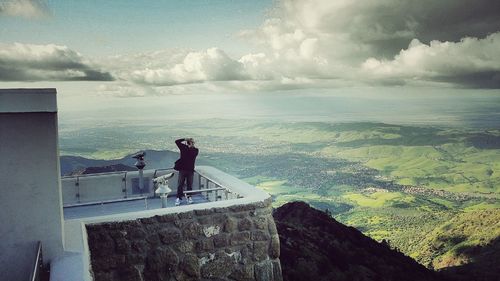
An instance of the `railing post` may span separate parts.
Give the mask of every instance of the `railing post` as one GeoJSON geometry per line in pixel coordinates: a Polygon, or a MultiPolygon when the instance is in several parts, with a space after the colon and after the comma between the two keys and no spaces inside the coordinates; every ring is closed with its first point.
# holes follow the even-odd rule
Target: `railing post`
{"type": "Polygon", "coordinates": [[[124,177],[123,176],[122,181],[124,184],[122,191],[124,194],[124,198],[127,198],[127,172],[125,172],[124,177]]]}
{"type": "Polygon", "coordinates": [[[77,194],[76,192],[77,202],[80,203],[81,203],[80,189],[79,180],[79,175],[78,177],[77,175],[75,184],[77,187],[77,194]]]}

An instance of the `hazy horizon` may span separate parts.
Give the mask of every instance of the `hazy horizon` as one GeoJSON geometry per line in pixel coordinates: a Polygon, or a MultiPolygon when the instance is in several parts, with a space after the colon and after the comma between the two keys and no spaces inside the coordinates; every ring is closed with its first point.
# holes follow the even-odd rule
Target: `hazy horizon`
{"type": "Polygon", "coordinates": [[[92,110],[70,111],[62,109],[59,114],[60,124],[70,124],[77,121],[98,124],[108,123],[123,124],[131,124],[144,123],[158,126],[163,122],[188,121],[192,120],[201,122],[205,119],[249,119],[267,121],[306,122],[378,122],[392,124],[405,124],[484,129],[500,128],[500,96],[488,91],[472,94],[465,92],[445,92],[435,93],[417,92],[401,94],[395,88],[390,88],[386,93],[353,93],[351,89],[344,92],[340,90],[335,93],[326,90],[312,94],[301,91],[287,91],[275,95],[255,94],[237,94],[208,97],[204,95],[154,97],[137,99],[125,104],[110,105],[105,109],[100,108],[92,110]]]}

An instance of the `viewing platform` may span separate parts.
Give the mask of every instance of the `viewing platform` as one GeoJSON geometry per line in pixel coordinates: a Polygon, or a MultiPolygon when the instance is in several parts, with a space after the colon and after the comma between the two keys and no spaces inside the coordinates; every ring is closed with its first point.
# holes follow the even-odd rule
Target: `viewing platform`
{"type": "MultiPolygon", "coordinates": [[[[167,207],[181,207],[188,204],[184,197],[180,206],[175,206],[175,202],[177,190],[177,180],[178,173],[172,169],[143,170],[143,188],[141,189],[139,183],[139,171],[132,172],[128,171],[70,176],[65,176],[61,179],[63,195],[64,218],[69,219],[91,217],[158,209],[163,208],[159,195],[158,195],[152,179],[174,173],[173,177],[168,180],[168,184],[171,190],[167,195],[168,199],[167,207]]],[[[192,191],[187,191],[193,200],[193,205],[244,198],[244,194],[249,195],[247,190],[240,190],[223,184],[227,179],[227,175],[211,167],[199,166],[194,173],[192,191]]]]}
{"type": "Polygon", "coordinates": [[[217,275],[234,281],[244,277],[253,280],[281,280],[281,268],[279,262],[279,240],[273,218],[270,195],[236,178],[210,166],[198,166],[195,171],[192,190],[193,203],[188,205],[185,199],[179,206],[175,206],[177,173],[171,169],[147,170],[143,172],[143,189],[138,188],[139,172],[119,172],[62,177],[62,185],[66,256],[51,265],[51,280],[65,280],[70,273],[72,280],[119,280],[126,275],[133,280],[159,280],[161,273],[184,280],[195,280],[217,275]],[[171,191],[168,195],[167,206],[163,207],[154,190],[153,179],[175,172],[169,183],[171,191]],[[168,253],[160,263],[174,263],[171,271],[151,265],[151,257],[157,255],[158,251],[168,253]],[[126,257],[135,256],[133,263],[126,257]],[[239,276],[238,278],[229,278],[230,275],[239,276]],[[71,273],[66,270],[73,267],[71,273]]]}

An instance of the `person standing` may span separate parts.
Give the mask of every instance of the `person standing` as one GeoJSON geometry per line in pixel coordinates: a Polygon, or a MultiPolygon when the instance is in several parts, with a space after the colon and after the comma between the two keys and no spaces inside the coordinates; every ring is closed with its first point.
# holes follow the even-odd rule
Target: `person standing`
{"type": "MultiPolygon", "coordinates": [[[[174,169],[179,172],[178,177],[177,197],[175,204],[176,206],[180,205],[184,192],[183,188],[185,183],[188,190],[192,190],[193,178],[194,173],[195,161],[199,151],[195,146],[195,142],[193,138],[182,138],[175,141],[180,151],[180,157],[175,163],[174,169]]],[[[192,199],[191,196],[186,196],[188,205],[192,203],[192,199]]]]}

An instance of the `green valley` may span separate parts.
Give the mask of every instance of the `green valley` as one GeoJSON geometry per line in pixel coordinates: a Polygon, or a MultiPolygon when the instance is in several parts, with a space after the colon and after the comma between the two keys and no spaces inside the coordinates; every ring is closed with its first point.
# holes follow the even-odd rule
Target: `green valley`
{"type": "Polygon", "coordinates": [[[313,206],[330,214],[343,223],[355,227],[376,240],[385,240],[393,247],[431,268],[445,268],[470,263],[480,252],[469,249],[486,248],[500,236],[500,130],[453,128],[372,123],[275,122],[242,120],[235,121],[215,119],[208,122],[185,121],[170,125],[149,125],[122,127],[105,126],[98,128],[87,128],[81,131],[61,130],[61,147],[65,154],[93,157],[126,154],[138,149],[163,149],[176,150],[172,141],[177,137],[191,136],[195,138],[200,149],[199,164],[211,165],[243,179],[272,194],[275,208],[291,201],[306,201],[313,206]]]}

